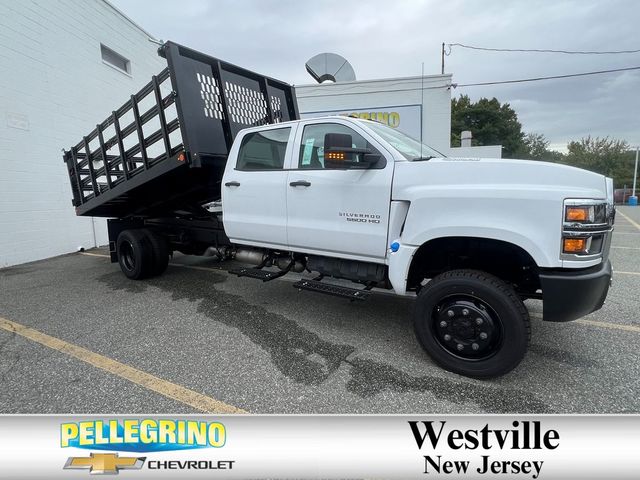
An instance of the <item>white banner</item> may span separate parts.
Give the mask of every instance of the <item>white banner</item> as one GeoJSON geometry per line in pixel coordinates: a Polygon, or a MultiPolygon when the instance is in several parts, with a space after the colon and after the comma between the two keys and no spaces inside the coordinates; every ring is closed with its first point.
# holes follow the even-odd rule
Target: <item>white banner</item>
{"type": "Polygon", "coordinates": [[[124,416],[0,416],[0,478],[80,479],[103,474],[132,478],[378,478],[553,479],[640,479],[640,417],[634,416],[345,416],[124,416]]]}

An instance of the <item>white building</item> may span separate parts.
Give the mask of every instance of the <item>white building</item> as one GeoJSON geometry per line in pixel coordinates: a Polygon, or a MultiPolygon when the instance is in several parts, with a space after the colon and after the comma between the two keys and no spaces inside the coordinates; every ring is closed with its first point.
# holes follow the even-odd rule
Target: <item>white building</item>
{"type": "Polygon", "coordinates": [[[377,120],[398,129],[449,156],[460,157],[501,157],[501,145],[476,147],[450,145],[451,125],[451,74],[437,75],[330,83],[296,86],[296,92],[300,113],[303,118],[327,115],[356,115],[364,118],[377,120]]]}
{"type": "Polygon", "coordinates": [[[0,1],[0,157],[0,267],[31,261],[107,243],[106,220],[76,217],[71,201],[72,195],[61,150],[75,144],[96,125],[164,68],[166,62],[156,54],[157,45],[147,40],[152,37],[105,0],[35,0],[27,1],[0,1]]]}

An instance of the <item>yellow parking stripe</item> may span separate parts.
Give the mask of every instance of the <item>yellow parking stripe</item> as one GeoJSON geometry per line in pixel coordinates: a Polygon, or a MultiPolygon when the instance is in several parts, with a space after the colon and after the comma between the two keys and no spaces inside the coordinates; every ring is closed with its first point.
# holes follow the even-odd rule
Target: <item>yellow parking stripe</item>
{"type": "MultiPolygon", "coordinates": [[[[192,265],[181,264],[171,262],[173,263],[169,263],[170,266],[186,268],[195,270],[208,271],[214,271],[227,272],[223,268],[217,267],[208,267],[192,265]]],[[[614,270],[614,275],[620,274],[627,275],[640,275],[640,272],[634,272],[622,271],[614,270]]],[[[109,258],[109,255],[93,253],[85,252],[79,252],[83,255],[99,257],[109,258]]],[[[618,248],[626,248],[624,247],[615,247],[618,248]]]]}
{"type": "MultiPolygon", "coordinates": [[[[640,327],[631,325],[620,324],[616,323],[590,320],[584,318],[569,323],[576,323],[584,325],[594,326],[598,327],[611,329],[616,330],[628,331],[636,333],[640,333],[640,327]]],[[[539,319],[543,319],[543,315],[539,313],[534,312],[530,312],[530,317],[539,319]]]]}
{"type": "Polygon", "coordinates": [[[196,270],[207,271],[218,271],[225,272],[227,271],[220,267],[206,267],[193,265],[189,265],[176,263],[169,263],[170,266],[187,268],[196,270]]]}
{"type": "Polygon", "coordinates": [[[606,328],[627,331],[636,333],[640,333],[640,327],[631,325],[622,324],[607,322],[598,321],[585,319],[581,319],[576,321],[576,322],[581,324],[606,328]]]}
{"type": "MultiPolygon", "coordinates": [[[[223,268],[217,267],[206,267],[194,265],[189,265],[170,262],[169,264],[170,266],[187,268],[195,270],[208,271],[216,271],[227,272],[223,268]]],[[[106,258],[110,258],[110,255],[94,253],[86,252],[78,252],[82,255],[98,257],[106,258]]]]}
{"type": "Polygon", "coordinates": [[[619,210],[616,212],[620,215],[632,225],[637,229],[640,230],[640,224],[639,224],[629,217],[623,213],[619,210]]]}
{"type": "Polygon", "coordinates": [[[117,376],[176,401],[192,407],[197,410],[208,413],[225,414],[249,413],[241,409],[184,387],[165,380],[110,358],[52,336],[10,320],[0,317],[0,328],[10,332],[14,333],[57,351],[64,353],[79,360],[117,376]]]}

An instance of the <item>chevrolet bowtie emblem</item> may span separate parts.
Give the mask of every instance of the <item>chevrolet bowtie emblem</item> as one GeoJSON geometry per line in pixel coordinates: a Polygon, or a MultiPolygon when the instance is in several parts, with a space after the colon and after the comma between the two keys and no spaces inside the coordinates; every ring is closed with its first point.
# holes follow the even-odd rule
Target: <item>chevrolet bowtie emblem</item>
{"type": "Polygon", "coordinates": [[[118,474],[119,470],[126,469],[141,469],[147,457],[121,457],[116,453],[110,453],[106,454],[98,453],[91,453],[89,457],[69,457],[63,469],[89,469],[89,474],[118,474]]]}

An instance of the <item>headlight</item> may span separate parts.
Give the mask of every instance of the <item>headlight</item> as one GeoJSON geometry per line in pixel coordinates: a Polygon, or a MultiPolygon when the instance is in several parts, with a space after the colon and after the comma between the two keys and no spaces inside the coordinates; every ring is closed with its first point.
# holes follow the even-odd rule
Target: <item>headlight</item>
{"type": "Polygon", "coordinates": [[[604,253],[607,237],[613,224],[613,215],[607,200],[593,199],[569,199],[564,202],[562,248],[562,257],[566,259],[589,258],[600,256],[604,253]]]}
{"type": "Polygon", "coordinates": [[[565,211],[565,221],[568,222],[583,222],[581,223],[589,222],[593,223],[595,215],[595,210],[594,206],[566,206],[565,211]]]}

